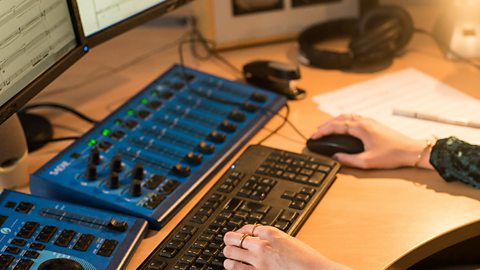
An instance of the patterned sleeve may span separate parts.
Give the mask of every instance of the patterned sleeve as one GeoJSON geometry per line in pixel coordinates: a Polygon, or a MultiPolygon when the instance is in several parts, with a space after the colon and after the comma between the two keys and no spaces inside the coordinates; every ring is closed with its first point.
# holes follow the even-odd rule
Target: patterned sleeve
{"type": "Polygon", "coordinates": [[[458,180],[468,184],[476,188],[480,188],[480,146],[469,144],[454,137],[447,138],[438,140],[432,149],[430,157],[430,162],[440,175],[447,181],[456,181],[458,180]]]}

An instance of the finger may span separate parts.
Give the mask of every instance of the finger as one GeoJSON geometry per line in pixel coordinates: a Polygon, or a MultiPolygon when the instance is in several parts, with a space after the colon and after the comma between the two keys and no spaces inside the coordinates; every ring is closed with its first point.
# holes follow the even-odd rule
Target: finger
{"type": "Polygon", "coordinates": [[[256,229],[257,231],[258,227],[263,226],[260,224],[249,224],[245,225],[241,228],[236,231],[237,232],[243,234],[248,234],[254,236],[259,236],[257,235],[256,234],[256,229]]]}
{"type": "Polygon", "coordinates": [[[225,269],[230,270],[230,269],[241,270],[254,270],[254,267],[250,265],[245,264],[240,262],[228,259],[227,258],[224,262],[224,265],[225,269]]]}
{"type": "Polygon", "coordinates": [[[242,261],[251,264],[253,264],[254,257],[252,252],[248,250],[240,248],[236,246],[230,245],[228,245],[224,247],[223,252],[224,256],[227,258],[238,261],[242,261]]]}
{"type": "Polygon", "coordinates": [[[332,157],[341,163],[342,164],[349,167],[354,167],[364,169],[368,169],[368,167],[365,161],[364,155],[363,153],[357,154],[353,154],[337,153],[332,157]]]}
{"type": "Polygon", "coordinates": [[[227,245],[232,246],[239,247],[241,242],[243,248],[246,249],[252,249],[255,244],[257,243],[259,239],[255,237],[249,236],[245,237],[242,243],[242,238],[244,234],[245,233],[231,232],[227,232],[224,237],[224,243],[227,245]]]}
{"type": "Polygon", "coordinates": [[[320,127],[317,130],[312,136],[312,139],[317,139],[324,136],[331,134],[346,134],[348,131],[347,121],[350,121],[348,120],[334,120],[336,121],[331,121],[320,127]]]}

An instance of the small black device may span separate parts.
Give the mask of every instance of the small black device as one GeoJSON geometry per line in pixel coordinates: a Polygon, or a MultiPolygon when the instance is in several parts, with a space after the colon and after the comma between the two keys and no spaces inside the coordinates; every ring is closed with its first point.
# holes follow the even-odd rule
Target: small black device
{"type": "Polygon", "coordinates": [[[241,228],[245,224],[259,224],[273,226],[291,235],[295,235],[326,193],[333,182],[340,167],[339,163],[327,157],[298,154],[259,145],[252,145],[244,151],[239,158],[201,200],[141,265],[138,269],[142,270],[157,269],[222,269],[225,258],[222,251],[224,247],[223,237],[226,232],[241,228]]]}
{"type": "Polygon", "coordinates": [[[360,153],[364,151],[364,146],[361,140],[357,138],[350,135],[344,134],[332,134],[316,139],[309,139],[307,142],[307,147],[310,151],[330,157],[339,152],[343,153],[354,154],[360,153]]]}
{"type": "Polygon", "coordinates": [[[362,72],[371,72],[383,69],[391,65],[395,56],[400,55],[404,50],[413,35],[414,29],[413,21],[408,12],[402,8],[395,6],[380,6],[367,11],[358,19],[342,19],[314,25],[306,29],[299,35],[298,40],[300,54],[299,58],[302,63],[325,69],[339,69],[347,71],[362,72]],[[348,51],[342,52],[336,52],[318,48],[318,43],[337,37],[351,37],[352,39],[349,45],[348,51]]]}
{"type": "Polygon", "coordinates": [[[288,99],[295,100],[299,100],[304,98],[306,94],[305,90],[298,88],[292,84],[293,81],[301,78],[300,70],[298,66],[274,61],[257,60],[246,64],[243,67],[243,71],[245,79],[250,84],[285,95],[288,99]]]}

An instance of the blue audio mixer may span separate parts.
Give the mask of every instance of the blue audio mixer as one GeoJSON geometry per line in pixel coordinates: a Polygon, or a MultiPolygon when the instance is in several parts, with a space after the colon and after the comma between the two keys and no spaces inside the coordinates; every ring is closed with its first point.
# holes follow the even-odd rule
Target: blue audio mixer
{"type": "Polygon", "coordinates": [[[32,175],[30,185],[32,193],[40,195],[116,211],[148,219],[151,228],[158,229],[168,220],[206,179],[213,174],[287,102],[285,98],[274,93],[217,77],[187,68],[176,65],[165,73],[66,149],[32,175]]]}
{"type": "Polygon", "coordinates": [[[147,229],[147,221],[118,214],[38,197],[8,190],[4,190],[0,196],[0,270],[26,270],[30,269],[47,270],[60,270],[64,269],[77,270],[88,270],[123,269],[147,229]]]}

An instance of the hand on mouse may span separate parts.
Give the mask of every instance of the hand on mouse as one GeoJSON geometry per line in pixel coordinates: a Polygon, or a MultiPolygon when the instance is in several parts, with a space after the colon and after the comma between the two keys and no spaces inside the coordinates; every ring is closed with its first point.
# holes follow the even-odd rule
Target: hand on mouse
{"type": "Polygon", "coordinates": [[[338,264],[328,259],[309,246],[298,240],[275,228],[270,226],[252,225],[246,225],[235,232],[227,232],[224,237],[224,241],[226,245],[223,251],[226,258],[223,265],[227,269],[252,270],[256,269],[269,270],[294,269],[299,270],[322,269],[349,269],[346,267],[338,264]]]}
{"type": "MultiPolygon", "coordinates": [[[[365,118],[357,115],[341,115],[326,122],[319,126],[316,132],[312,135],[312,139],[316,139],[331,134],[348,134],[358,138],[363,142],[365,150],[361,153],[357,154],[352,154],[338,153],[334,155],[334,158],[344,165],[364,169],[371,169],[375,168],[388,169],[409,166],[413,166],[416,162],[419,155],[425,147],[425,141],[412,139],[401,134],[369,118],[365,118]]],[[[429,155],[424,155],[418,164],[418,167],[433,169],[429,161],[429,155]]]]}

